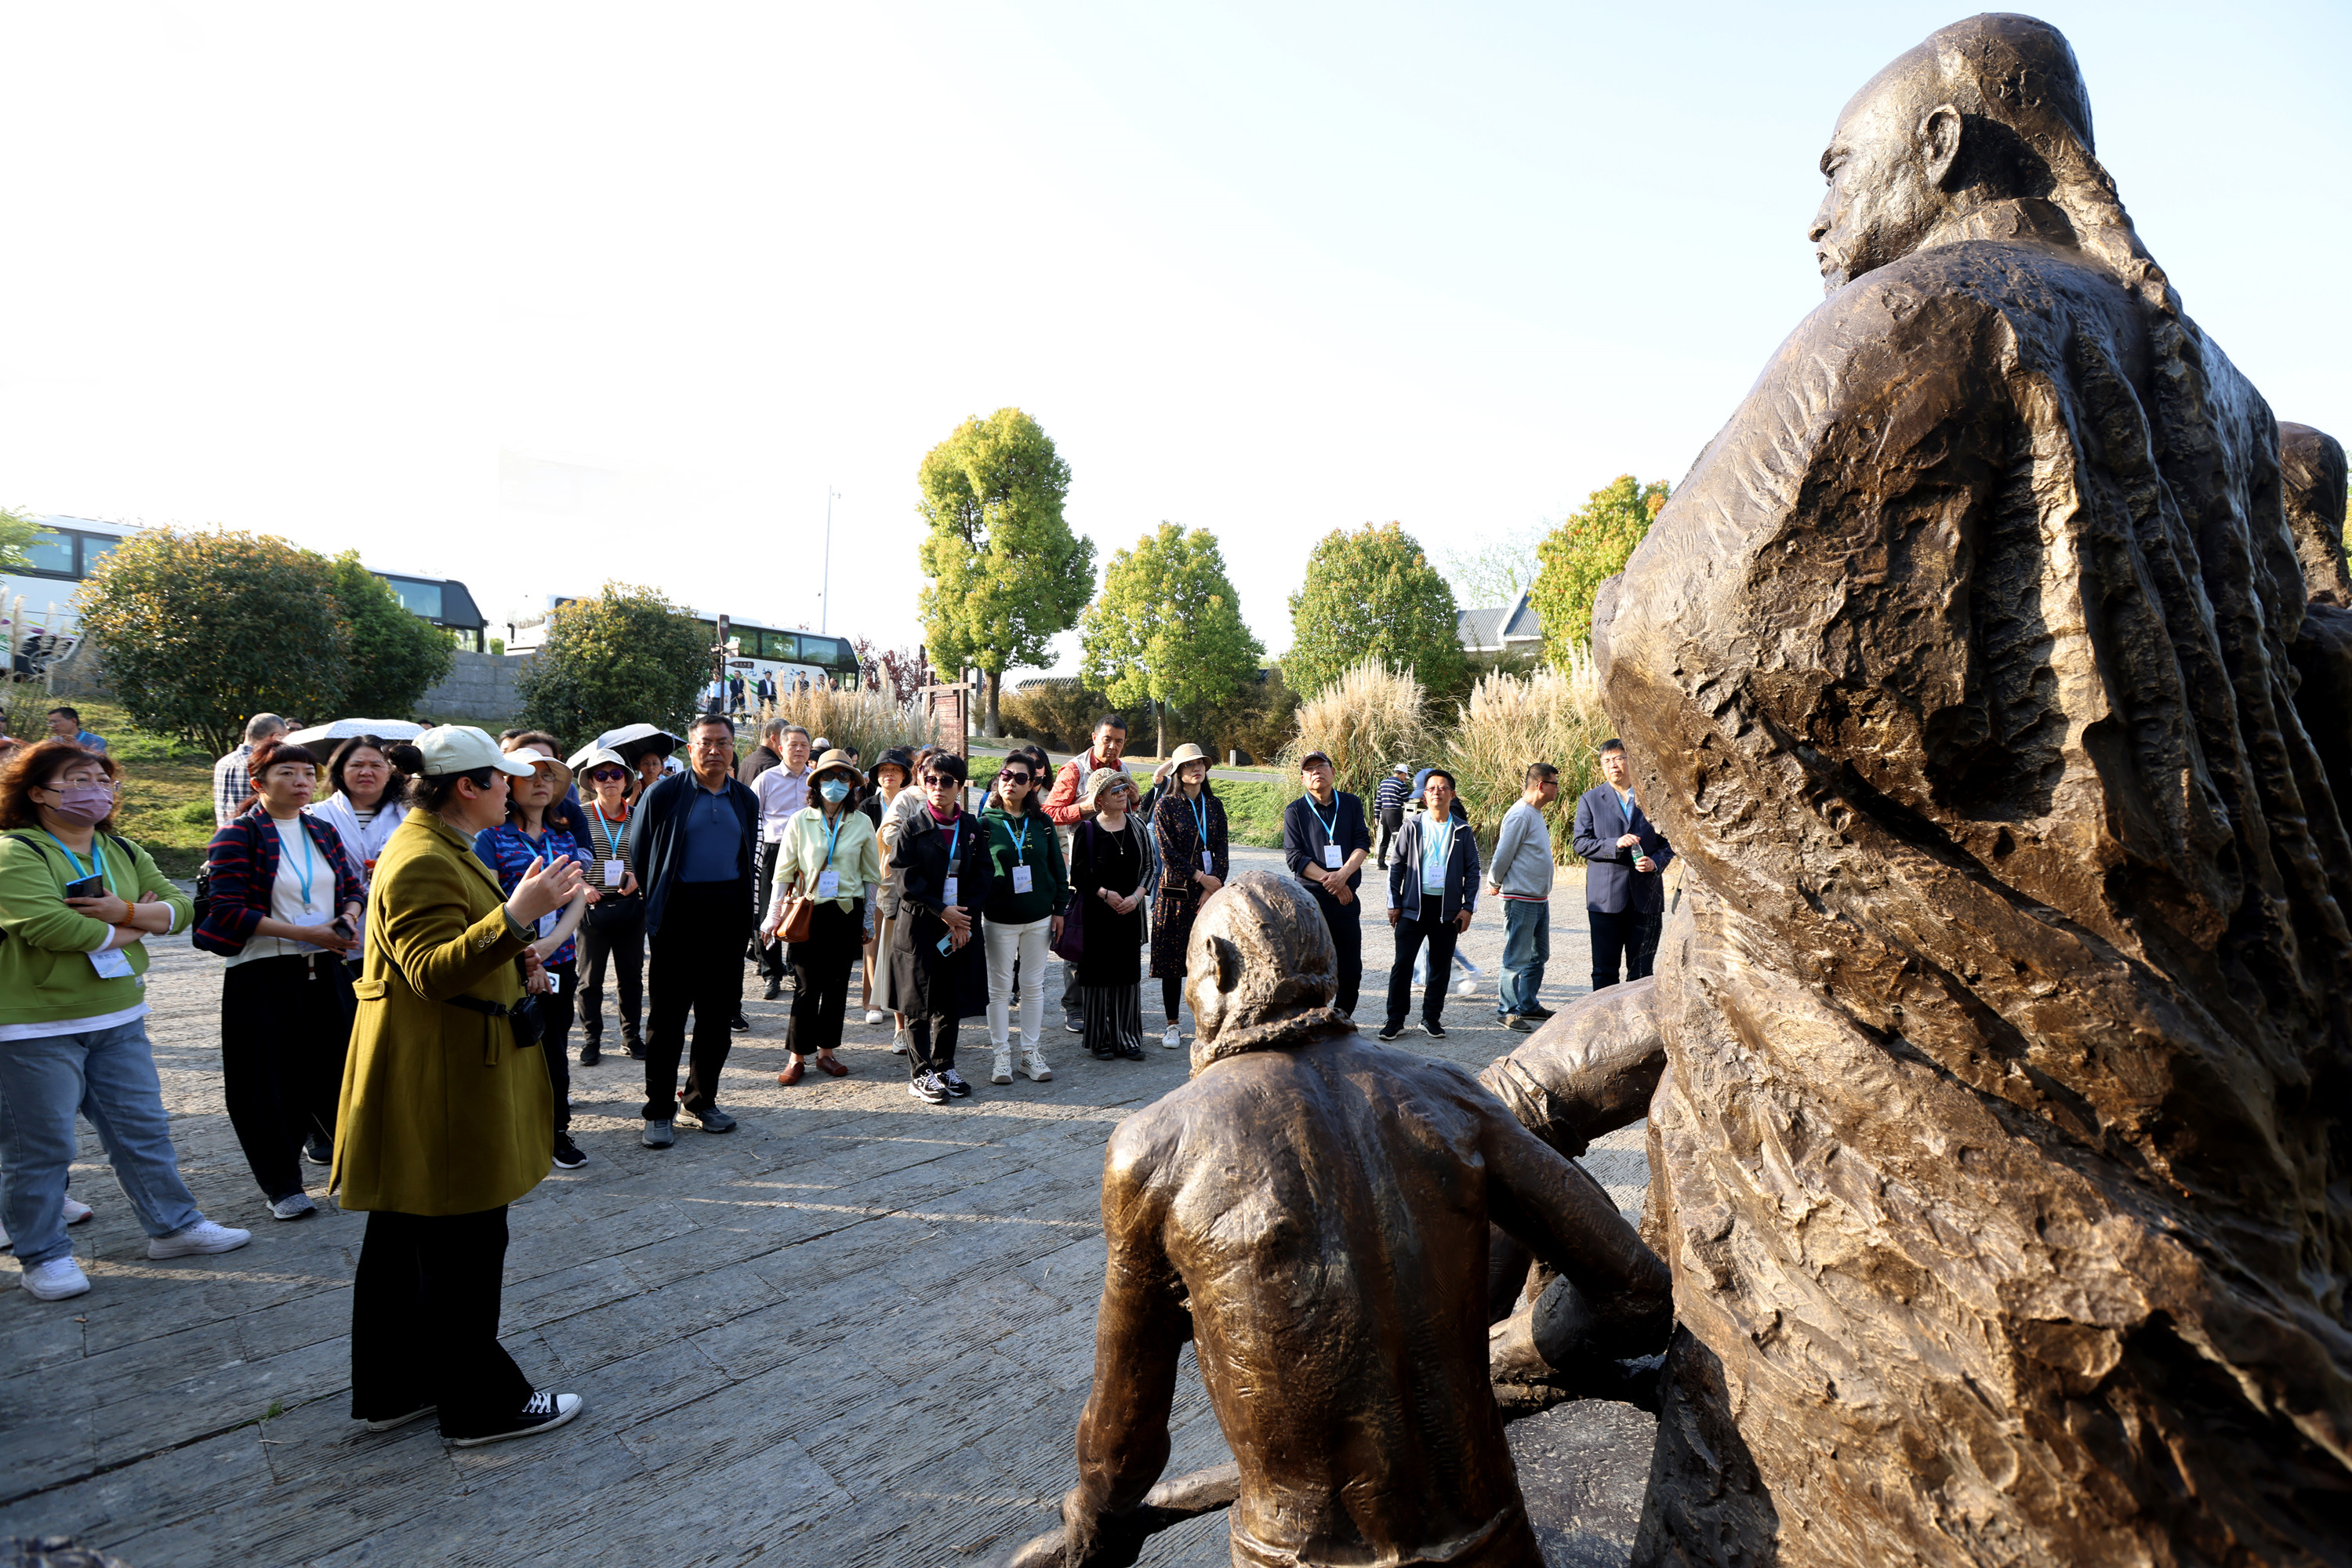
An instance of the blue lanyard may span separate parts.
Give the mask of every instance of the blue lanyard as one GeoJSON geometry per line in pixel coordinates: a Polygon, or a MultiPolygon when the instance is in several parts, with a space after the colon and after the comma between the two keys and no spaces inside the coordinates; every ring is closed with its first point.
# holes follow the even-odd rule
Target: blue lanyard
{"type": "Polygon", "coordinates": [[[1335,792],[1334,806],[1331,822],[1324,823],[1320,811],[1316,807],[1312,795],[1303,796],[1318,824],[1323,826],[1327,837],[1327,843],[1338,843],[1336,826],[1338,817],[1337,802],[1338,796],[1335,792]]]}
{"type": "Polygon", "coordinates": [[[43,828],[44,835],[51,839],[67,857],[69,867],[76,874],[72,880],[79,880],[92,875],[100,877],[107,893],[112,893],[110,871],[106,865],[99,840],[93,836],[91,853],[91,869],[86,873],[82,871],[80,861],[74,852],[53,834],[43,828]]]}
{"type": "Polygon", "coordinates": [[[1025,839],[1028,824],[1024,811],[1020,827],[1016,833],[1009,818],[1006,825],[1008,835],[1016,844],[1016,863],[1025,865],[1025,839]]]}
{"type": "Polygon", "coordinates": [[[845,807],[840,816],[836,819],[828,835],[827,852],[825,865],[829,868],[833,862],[835,844],[848,814],[845,807]]]}
{"type": "MultiPolygon", "coordinates": [[[[315,855],[308,834],[297,818],[297,826],[305,851],[304,866],[297,877],[306,915],[310,903],[312,881],[315,867],[315,855]]],[[[281,832],[281,855],[283,850],[281,832]]]]}
{"type": "Polygon", "coordinates": [[[960,843],[962,815],[960,813],[956,820],[956,825],[951,839],[948,858],[948,875],[955,875],[957,866],[957,853],[960,843]]]}
{"type": "Polygon", "coordinates": [[[1190,804],[1196,817],[1198,835],[1198,848],[1202,852],[1207,853],[1211,847],[1208,842],[1205,814],[1205,785],[1202,795],[1192,800],[1190,804]]]}
{"type": "Polygon", "coordinates": [[[551,869],[552,860],[551,847],[548,845],[549,830],[543,822],[540,845],[532,845],[527,833],[518,826],[515,829],[516,834],[523,842],[533,863],[544,858],[551,869]]]}
{"type": "MultiPolygon", "coordinates": [[[[605,844],[605,858],[618,858],[617,835],[609,821],[604,818],[601,806],[591,805],[588,813],[592,819],[600,826],[605,844]]],[[[627,826],[625,816],[622,827],[627,826]]]]}

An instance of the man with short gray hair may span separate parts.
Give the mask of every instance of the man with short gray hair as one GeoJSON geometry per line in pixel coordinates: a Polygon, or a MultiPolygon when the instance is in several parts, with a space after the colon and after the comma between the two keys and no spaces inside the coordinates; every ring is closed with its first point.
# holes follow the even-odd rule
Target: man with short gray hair
{"type": "Polygon", "coordinates": [[[289,731],[289,721],[278,714],[264,712],[252,716],[246,725],[243,742],[215,762],[214,772],[214,803],[216,828],[223,827],[241,814],[251,793],[247,763],[257,744],[289,731]]]}

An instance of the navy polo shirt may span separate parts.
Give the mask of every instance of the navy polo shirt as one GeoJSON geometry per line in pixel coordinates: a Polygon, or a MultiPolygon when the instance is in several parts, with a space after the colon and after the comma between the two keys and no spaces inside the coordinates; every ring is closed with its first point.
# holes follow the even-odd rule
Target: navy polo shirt
{"type": "Polygon", "coordinates": [[[690,884],[737,880],[741,877],[742,824],[724,787],[714,793],[688,775],[683,837],[684,851],[678,879],[690,884]]]}

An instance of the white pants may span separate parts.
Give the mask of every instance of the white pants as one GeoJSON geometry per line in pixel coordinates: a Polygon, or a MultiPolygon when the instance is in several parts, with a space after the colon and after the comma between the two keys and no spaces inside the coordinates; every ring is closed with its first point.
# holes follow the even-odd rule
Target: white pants
{"type": "Polygon", "coordinates": [[[988,1024],[992,1048],[1007,1049],[1014,974],[1014,963],[1017,952],[1021,992],[1021,1030],[1028,1049],[1040,1048],[1045,981],[1049,963],[1050,918],[1024,924],[1004,924],[991,921],[982,923],[989,979],[988,1024]]]}

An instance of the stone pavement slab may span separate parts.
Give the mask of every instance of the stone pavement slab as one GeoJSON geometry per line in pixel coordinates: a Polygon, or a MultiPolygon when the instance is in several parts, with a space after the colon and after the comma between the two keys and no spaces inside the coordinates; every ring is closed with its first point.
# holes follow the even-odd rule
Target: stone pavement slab
{"type": "MultiPolygon", "coordinates": [[[[448,1450],[429,1424],[371,1435],[348,1418],[348,1293],[365,1219],[336,1210],[311,1170],[321,1214],[291,1225],[270,1219],[226,1123],[217,1068],[219,964],[180,942],[162,944],[150,975],[152,1042],[184,1171],[208,1216],[256,1231],[250,1247],[221,1257],[152,1262],[94,1137],[85,1128],[73,1188],[100,1213],[72,1234],[93,1291],[68,1303],[25,1297],[13,1257],[0,1258],[0,1537],[70,1531],[141,1568],[205,1564],[612,1564],[914,1565],[979,1563],[1051,1524],[1074,1472],[1071,1435],[1092,1375],[1093,1317],[1104,1265],[1097,1189],[1103,1146],[1118,1120],[1184,1080],[1186,1056],[1152,1047],[1143,1063],[1095,1063],[1049,1018],[1052,1083],[993,1087],[945,1109],[910,1100],[885,1030],[849,1026],[850,1078],[779,1087],[786,1004],[746,1003],[755,1030],[736,1042],[722,1096],[742,1124],[727,1137],[686,1131],[669,1152],[636,1144],[642,1079],[627,1058],[573,1068],[574,1134],[591,1163],[551,1177],[513,1209],[501,1335],[529,1376],[585,1397],[582,1417],[546,1437],[476,1450],[448,1450]]],[[[1476,997],[1449,997],[1447,1041],[1408,1034],[1402,1044],[1477,1068],[1519,1042],[1492,1019],[1502,920],[1490,905],[1462,944],[1485,971],[1476,997]]],[[[1173,1421],[1171,1474],[1228,1458],[1188,1351],[1173,1421]]],[[[1581,994],[1588,967],[1579,881],[1570,876],[1555,901],[1549,1006],[1581,994]]],[[[1545,1537],[1559,1562],[1621,1563],[1622,1521],[1604,1497],[1545,1537]]],[[[1622,1208],[1638,1213],[1645,1175],[1639,1128],[1606,1139],[1586,1160],[1622,1208]]],[[[1223,1517],[1210,1515],[1155,1541],[1147,1564],[1227,1563],[1223,1517]]],[[[1559,1454],[1610,1434],[1645,1443],[1622,1419],[1596,1409],[1546,1440],[1559,1454]]],[[[1376,894],[1366,924],[1368,1017],[1376,1021],[1390,948],[1376,894]]],[[[984,1023],[962,1032],[963,1062],[986,1064],[984,1023]]],[[[1272,851],[1242,850],[1244,867],[1278,867],[1272,851]]]]}

